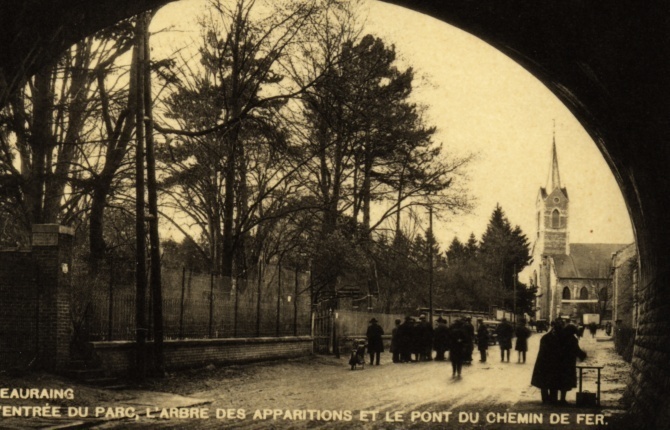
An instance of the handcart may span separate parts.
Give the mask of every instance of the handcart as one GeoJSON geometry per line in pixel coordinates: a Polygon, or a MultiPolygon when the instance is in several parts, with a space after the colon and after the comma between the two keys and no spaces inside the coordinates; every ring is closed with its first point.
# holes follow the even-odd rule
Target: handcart
{"type": "Polygon", "coordinates": [[[576,395],[576,405],[583,407],[599,407],[601,403],[601,371],[605,366],[582,366],[578,365],[576,369],[579,369],[579,382],[578,391],[576,395]],[[596,385],[597,389],[596,393],[594,393],[583,390],[583,374],[584,370],[596,370],[597,374],[596,385]]]}
{"type": "Polygon", "coordinates": [[[364,369],[365,362],[365,358],[366,340],[362,339],[353,340],[352,349],[349,362],[351,370],[355,370],[356,367],[359,366],[364,369]]]}

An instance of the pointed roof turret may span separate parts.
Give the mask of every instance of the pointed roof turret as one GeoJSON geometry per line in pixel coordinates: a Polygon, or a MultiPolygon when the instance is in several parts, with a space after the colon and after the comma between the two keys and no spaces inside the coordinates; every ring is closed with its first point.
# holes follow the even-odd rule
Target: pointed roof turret
{"type": "Polygon", "coordinates": [[[561,188],[561,184],[560,177],[557,154],[556,146],[555,135],[554,135],[552,147],[552,160],[551,164],[549,181],[547,189],[548,192],[551,192],[557,188],[561,188]]]}

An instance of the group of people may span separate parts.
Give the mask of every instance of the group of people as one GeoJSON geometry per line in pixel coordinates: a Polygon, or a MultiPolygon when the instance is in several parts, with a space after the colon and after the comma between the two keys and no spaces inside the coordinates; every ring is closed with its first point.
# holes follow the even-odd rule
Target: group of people
{"type": "MultiPolygon", "coordinates": [[[[449,352],[454,377],[460,377],[463,364],[468,364],[473,361],[472,355],[476,345],[480,355],[480,362],[486,362],[490,336],[489,329],[480,318],[477,322],[477,329],[473,326],[471,317],[466,317],[455,320],[451,325],[447,325],[447,321],[441,317],[437,319],[435,328],[426,320],[426,316],[422,314],[417,321],[411,316],[406,316],[404,322],[398,319],[392,332],[391,349],[394,363],[401,363],[427,361],[433,360],[433,349],[436,353],[434,360],[441,361],[446,360],[446,352],[449,352]]],[[[530,331],[523,321],[516,329],[504,318],[495,331],[500,345],[501,355],[501,361],[509,361],[512,339],[516,335],[517,340],[515,349],[519,352],[519,362],[526,362],[527,340],[530,335],[530,331]]],[[[382,338],[384,332],[374,317],[370,322],[367,333],[368,349],[371,365],[379,364],[380,354],[384,349],[382,338]]]]}
{"type": "MultiPolygon", "coordinates": [[[[443,317],[438,318],[435,329],[422,314],[417,322],[410,316],[406,317],[404,323],[397,319],[392,333],[391,348],[394,363],[426,361],[432,360],[432,350],[436,350],[435,361],[445,361],[447,350],[452,366],[452,377],[460,378],[463,364],[471,362],[475,344],[480,353],[480,362],[486,362],[491,333],[483,320],[478,319],[476,330],[469,317],[457,319],[449,326],[443,317]]],[[[576,359],[586,359],[586,353],[580,348],[578,339],[579,329],[573,324],[566,324],[560,319],[551,323],[551,330],[541,338],[537,358],[530,383],[540,389],[543,403],[566,403],[566,393],[576,387],[576,359]]],[[[525,363],[528,349],[528,339],[532,333],[522,319],[515,329],[504,317],[495,330],[501,353],[501,362],[509,362],[512,339],[516,337],[515,349],[518,353],[518,363],[525,363]]],[[[379,365],[381,352],[384,352],[383,338],[384,332],[374,317],[370,322],[367,332],[367,346],[370,357],[370,365],[379,365]]]]}
{"type": "Polygon", "coordinates": [[[434,330],[432,326],[426,319],[425,315],[422,314],[417,322],[413,317],[409,316],[405,317],[405,321],[401,323],[399,319],[395,320],[395,326],[392,332],[391,346],[390,349],[393,355],[393,363],[428,361],[432,360],[434,330]]]}
{"type": "Polygon", "coordinates": [[[566,403],[566,393],[577,386],[576,373],[576,362],[577,358],[582,360],[586,358],[586,354],[579,346],[577,326],[571,323],[565,324],[560,318],[551,323],[551,330],[541,338],[537,358],[530,383],[541,390],[542,403],[566,403]]]}

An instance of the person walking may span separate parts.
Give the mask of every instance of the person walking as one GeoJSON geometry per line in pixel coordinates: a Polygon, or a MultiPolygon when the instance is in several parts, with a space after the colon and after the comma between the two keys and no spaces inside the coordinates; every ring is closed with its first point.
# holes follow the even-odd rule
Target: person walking
{"type": "Polygon", "coordinates": [[[392,335],[390,347],[390,352],[392,352],[392,359],[393,363],[397,363],[401,362],[401,358],[400,349],[398,338],[398,329],[401,323],[401,319],[395,319],[395,326],[392,330],[392,335]]]}
{"type": "Polygon", "coordinates": [[[505,362],[505,356],[508,363],[509,362],[510,356],[510,351],[512,347],[512,339],[514,330],[511,324],[507,320],[506,318],[503,318],[500,323],[496,330],[498,340],[501,354],[501,362],[505,362]]]}
{"type": "Polygon", "coordinates": [[[556,403],[558,398],[558,390],[562,387],[561,356],[563,352],[562,322],[559,318],[551,323],[551,329],[541,337],[537,356],[530,384],[540,389],[541,395],[542,403],[556,403]]]}
{"type": "Polygon", "coordinates": [[[460,319],[458,319],[449,328],[450,359],[452,366],[452,378],[460,378],[461,374],[463,361],[465,357],[466,351],[467,334],[464,326],[464,322],[460,319]]]}
{"type": "Polygon", "coordinates": [[[446,361],[445,353],[449,348],[449,330],[447,325],[447,321],[440,316],[437,321],[437,326],[434,331],[434,347],[436,351],[435,361],[446,361]]]}
{"type": "Polygon", "coordinates": [[[381,352],[384,352],[384,348],[383,341],[382,337],[384,333],[382,327],[377,324],[377,320],[374,318],[372,318],[369,323],[366,335],[368,343],[368,351],[370,358],[370,364],[380,365],[380,356],[381,352]]]}
{"type": "Polygon", "coordinates": [[[526,323],[525,319],[521,319],[519,323],[520,323],[515,332],[516,338],[515,350],[518,352],[518,363],[522,363],[525,364],[526,360],[526,356],[528,348],[528,339],[531,334],[530,330],[526,327],[526,323]]]}
{"type": "Polygon", "coordinates": [[[598,327],[596,323],[594,322],[590,322],[588,326],[589,332],[591,333],[592,339],[594,339],[596,335],[598,327]]]}
{"type": "Polygon", "coordinates": [[[480,362],[486,362],[489,339],[488,327],[484,324],[482,319],[477,320],[478,325],[477,332],[477,343],[478,349],[480,353],[480,362]]]}

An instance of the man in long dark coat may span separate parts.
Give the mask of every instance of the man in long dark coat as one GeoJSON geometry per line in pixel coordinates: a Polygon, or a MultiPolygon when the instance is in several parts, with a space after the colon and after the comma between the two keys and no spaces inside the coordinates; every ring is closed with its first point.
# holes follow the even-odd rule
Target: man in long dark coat
{"type": "Polygon", "coordinates": [[[566,392],[571,390],[577,386],[576,365],[576,359],[584,360],[587,354],[579,347],[579,343],[577,335],[578,328],[573,324],[569,324],[562,329],[561,338],[562,342],[561,345],[562,349],[559,361],[560,383],[559,389],[560,393],[560,403],[566,403],[566,392]]]}
{"type": "Polygon", "coordinates": [[[503,318],[500,323],[496,330],[497,337],[499,344],[501,355],[501,361],[505,361],[505,355],[508,363],[509,362],[510,356],[510,351],[512,347],[512,339],[514,330],[511,324],[507,320],[506,318],[503,318]]]}
{"type": "Polygon", "coordinates": [[[452,377],[461,377],[462,364],[465,357],[466,351],[467,334],[462,319],[457,319],[449,328],[450,359],[452,366],[452,377]]]}
{"type": "Polygon", "coordinates": [[[562,359],[564,338],[562,332],[563,324],[561,320],[557,320],[551,323],[552,327],[550,331],[541,337],[538,353],[531,380],[531,384],[541,390],[542,403],[556,403],[558,391],[563,386],[562,379],[562,359]]]}
{"type": "Polygon", "coordinates": [[[520,319],[520,325],[516,329],[515,333],[516,337],[516,342],[515,349],[518,353],[518,363],[526,363],[526,355],[528,348],[528,339],[531,334],[530,330],[526,326],[525,319],[520,319]]]}
{"type": "Polygon", "coordinates": [[[474,349],[475,333],[475,329],[471,321],[471,317],[465,317],[464,320],[464,328],[467,334],[466,347],[464,362],[468,364],[472,362],[472,354],[474,349]]]}
{"type": "Polygon", "coordinates": [[[370,365],[373,365],[373,360],[376,365],[380,365],[380,355],[384,350],[383,340],[382,337],[384,333],[382,327],[377,324],[377,320],[374,318],[372,318],[368,327],[366,335],[368,343],[368,352],[370,356],[370,365]]]}
{"type": "Polygon", "coordinates": [[[398,326],[398,329],[396,333],[397,340],[397,344],[399,349],[400,357],[400,362],[410,362],[411,360],[413,329],[413,322],[411,316],[406,316],[405,320],[402,324],[398,326]]]}
{"type": "Polygon", "coordinates": [[[400,345],[398,339],[398,329],[401,323],[401,319],[395,319],[395,326],[392,330],[392,337],[391,341],[390,350],[393,355],[393,363],[401,363],[401,350],[400,345]]]}
{"type": "Polygon", "coordinates": [[[480,362],[486,362],[488,345],[489,339],[489,334],[488,327],[484,324],[482,319],[478,319],[477,339],[477,343],[478,349],[480,353],[480,362]]]}
{"type": "Polygon", "coordinates": [[[437,326],[434,331],[433,339],[434,343],[434,347],[436,351],[435,361],[445,361],[445,353],[449,348],[449,338],[448,327],[445,320],[441,317],[437,321],[437,326]]]}
{"type": "Polygon", "coordinates": [[[433,338],[433,328],[430,322],[426,321],[426,315],[422,314],[420,315],[418,324],[420,328],[419,333],[420,339],[419,352],[419,357],[421,361],[428,361],[432,360],[433,338]]]}

